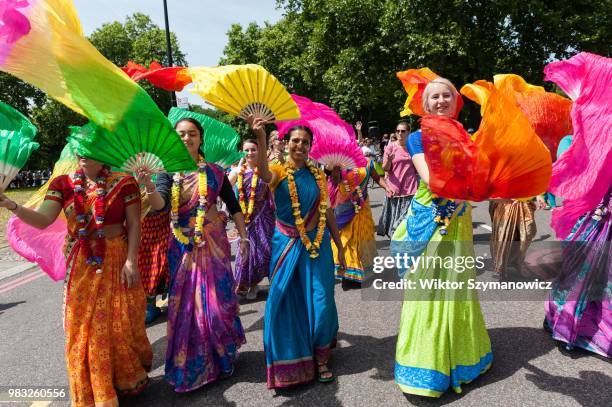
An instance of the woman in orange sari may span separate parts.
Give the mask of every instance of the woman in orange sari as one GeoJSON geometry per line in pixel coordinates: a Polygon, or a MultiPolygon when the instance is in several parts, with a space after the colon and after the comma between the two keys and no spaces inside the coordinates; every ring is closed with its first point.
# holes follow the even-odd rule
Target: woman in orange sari
{"type": "Polygon", "coordinates": [[[44,229],[53,223],[63,209],[66,216],[68,230],[65,247],[67,263],[64,306],[64,327],[66,335],[66,360],[73,406],[118,406],[118,396],[137,394],[145,389],[152,362],[152,351],[144,326],[146,298],[138,275],[137,258],[140,235],[140,191],[134,178],[126,174],[113,172],[99,162],[77,156],[80,168],[75,174],[58,176],[50,184],[44,201],[38,210],[33,210],[17,204],[0,193],[0,206],[8,209],[22,221],[39,229],[44,229]]]}

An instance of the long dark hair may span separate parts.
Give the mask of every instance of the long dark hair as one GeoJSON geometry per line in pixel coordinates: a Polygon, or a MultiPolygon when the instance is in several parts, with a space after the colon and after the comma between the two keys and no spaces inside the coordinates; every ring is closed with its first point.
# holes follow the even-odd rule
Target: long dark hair
{"type": "Polygon", "coordinates": [[[248,138],[243,140],[242,139],[240,149],[241,151],[244,147],[244,144],[249,143],[255,144],[259,149],[259,145],[257,140],[253,138],[248,138]]]}
{"type": "Polygon", "coordinates": [[[312,145],[313,137],[313,132],[309,127],[302,125],[298,125],[291,127],[286,133],[283,138],[285,141],[289,141],[291,134],[295,131],[301,130],[306,132],[309,136],[310,138],[310,142],[312,145]]]}
{"type": "Polygon", "coordinates": [[[184,117],[186,118],[182,118],[175,123],[174,127],[175,131],[181,121],[182,122],[188,122],[194,125],[200,133],[201,144],[199,148],[199,151],[202,156],[204,156],[203,148],[204,144],[204,129],[200,122],[197,120],[193,118],[189,117],[184,117]]]}

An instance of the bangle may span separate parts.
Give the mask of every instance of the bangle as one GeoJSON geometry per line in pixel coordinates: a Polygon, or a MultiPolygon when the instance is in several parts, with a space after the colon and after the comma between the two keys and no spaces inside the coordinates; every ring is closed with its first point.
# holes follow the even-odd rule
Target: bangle
{"type": "Polygon", "coordinates": [[[156,193],[154,192],[158,192],[157,191],[154,186],[154,189],[151,191],[149,191],[145,186],[145,191],[147,195],[150,195],[156,193]]]}
{"type": "Polygon", "coordinates": [[[16,202],[12,202],[16,205],[15,206],[13,209],[9,209],[9,211],[13,212],[18,211],[16,210],[20,207],[19,206],[16,202]]]}
{"type": "Polygon", "coordinates": [[[248,238],[240,238],[240,242],[246,242],[250,244],[250,239],[248,238]]]}

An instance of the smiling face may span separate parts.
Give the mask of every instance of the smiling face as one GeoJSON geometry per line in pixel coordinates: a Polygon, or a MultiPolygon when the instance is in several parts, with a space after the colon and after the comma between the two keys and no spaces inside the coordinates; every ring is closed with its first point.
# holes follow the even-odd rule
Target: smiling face
{"type": "Polygon", "coordinates": [[[453,117],[456,109],[456,96],[448,85],[444,83],[438,83],[434,81],[427,85],[427,87],[424,93],[425,98],[424,103],[425,111],[430,114],[435,115],[453,117]]]}
{"type": "Polygon", "coordinates": [[[192,156],[193,158],[198,156],[200,147],[202,143],[202,137],[200,132],[196,125],[188,121],[185,120],[180,122],[176,125],[176,130],[184,144],[192,156]]]}
{"type": "Polygon", "coordinates": [[[307,160],[308,156],[311,146],[311,138],[310,134],[306,131],[302,129],[298,129],[292,131],[289,137],[289,140],[287,144],[289,155],[294,162],[301,162],[307,160]]]}
{"type": "Polygon", "coordinates": [[[246,161],[249,166],[255,166],[257,162],[258,146],[258,145],[252,142],[246,141],[243,145],[242,151],[245,153],[245,157],[246,161]]]}
{"type": "Polygon", "coordinates": [[[405,145],[408,135],[409,129],[408,124],[404,123],[399,123],[396,128],[396,139],[400,144],[405,145]]]}

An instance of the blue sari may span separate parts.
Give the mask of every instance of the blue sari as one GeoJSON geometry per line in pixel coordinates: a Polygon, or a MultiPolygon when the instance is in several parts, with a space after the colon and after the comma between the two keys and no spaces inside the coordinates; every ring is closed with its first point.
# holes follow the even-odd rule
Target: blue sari
{"type": "MultiPolygon", "coordinates": [[[[331,349],[334,345],[338,328],[338,319],[334,296],[334,265],[329,232],[325,231],[317,259],[311,259],[297,232],[286,177],[280,181],[274,192],[276,207],[276,225],[272,241],[272,253],[270,267],[270,288],[265,310],[264,327],[264,347],[266,356],[268,388],[279,388],[312,381],[315,375],[315,363],[328,363],[331,349]]],[[[295,171],[294,176],[302,214],[306,224],[318,211],[320,194],[315,180],[307,167],[295,171]]],[[[307,233],[312,242],[315,238],[317,227],[307,233]]]]}

